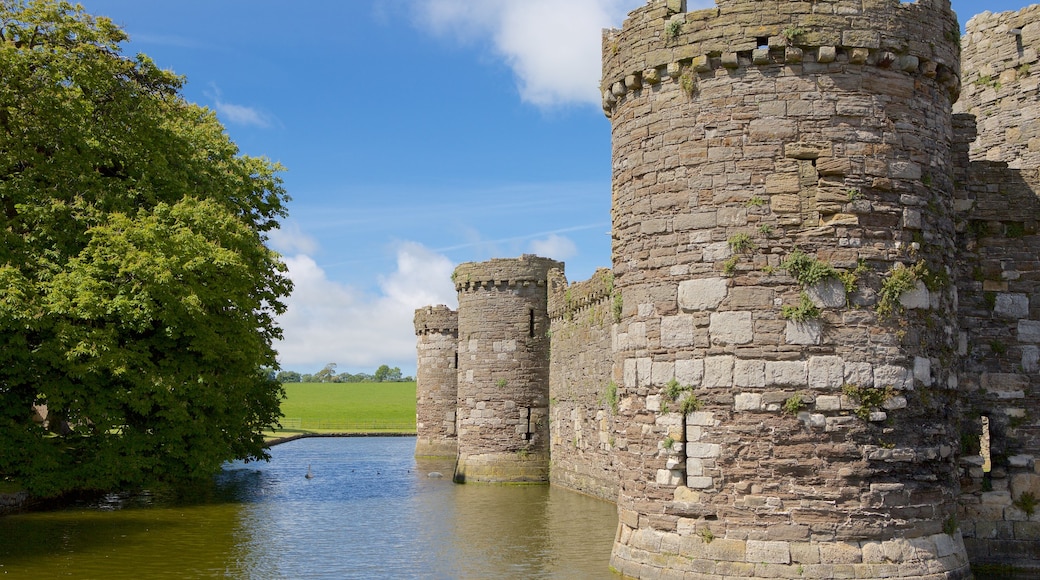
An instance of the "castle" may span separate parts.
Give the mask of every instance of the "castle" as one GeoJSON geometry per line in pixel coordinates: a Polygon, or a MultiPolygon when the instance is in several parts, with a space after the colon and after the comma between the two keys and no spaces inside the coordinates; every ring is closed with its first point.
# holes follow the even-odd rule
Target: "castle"
{"type": "Polygon", "coordinates": [[[612,125],[612,268],[568,284],[560,262],[534,256],[461,264],[452,276],[459,294],[458,312],[442,306],[417,310],[418,377],[417,455],[457,456],[456,481],[550,483],[617,502],[619,522],[610,565],[632,578],[969,578],[972,564],[1040,569],[1040,233],[1040,67],[1040,6],[972,18],[963,37],[948,0],[718,0],[714,9],[689,11],[682,0],[652,0],[603,36],[603,108],[612,125]]]}

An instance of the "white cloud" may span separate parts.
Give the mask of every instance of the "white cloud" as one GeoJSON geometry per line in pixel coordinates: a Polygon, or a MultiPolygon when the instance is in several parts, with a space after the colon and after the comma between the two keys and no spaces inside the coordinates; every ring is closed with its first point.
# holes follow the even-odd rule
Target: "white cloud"
{"type": "Polygon", "coordinates": [[[211,90],[205,94],[213,100],[213,108],[224,122],[231,124],[269,128],[272,124],[270,118],[258,109],[251,107],[230,103],[223,101],[222,94],[218,87],[211,84],[211,90]]]}
{"type": "Polygon", "coordinates": [[[401,367],[408,375],[414,369],[416,356],[413,320],[415,309],[428,305],[445,304],[455,308],[456,294],[450,278],[454,266],[450,260],[416,243],[406,242],[398,246],[396,270],[379,280],[379,293],[375,295],[362,293],[351,287],[328,279],[322,269],[308,256],[303,254],[284,258],[295,286],[292,296],[287,301],[287,311],[278,319],[285,336],[276,346],[282,368],[313,373],[331,361],[337,363],[340,369],[371,372],[381,364],[401,367]]]}
{"type": "Polygon", "coordinates": [[[577,245],[569,238],[555,234],[551,234],[545,238],[532,240],[530,244],[530,251],[540,256],[554,259],[560,261],[564,261],[578,254],[577,245]]]}
{"type": "Polygon", "coordinates": [[[304,233],[297,222],[291,221],[282,223],[280,228],[269,232],[270,247],[281,254],[286,255],[304,254],[311,255],[317,252],[319,245],[316,239],[309,235],[304,233]]]}
{"type": "Polygon", "coordinates": [[[480,0],[415,0],[420,4],[415,25],[427,28],[435,34],[450,36],[466,43],[489,38],[497,54],[512,68],[517,77],[522,100],[542,107],[573,103],[585,103],[598,106],[600,102],[598,87],[601,71],[601,29],[620,25],[627,12],[644,4],[647,0],[480,0]]]}

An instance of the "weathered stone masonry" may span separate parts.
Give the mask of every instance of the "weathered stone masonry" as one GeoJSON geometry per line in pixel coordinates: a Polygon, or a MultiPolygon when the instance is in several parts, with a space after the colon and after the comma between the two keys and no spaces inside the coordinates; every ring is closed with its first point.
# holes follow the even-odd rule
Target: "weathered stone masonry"
{"type": "MultiPolygon", "coordinates": [[[[528,358],[519,367],[547,369],[548,375],[529,374],[528,392],[547,393],[548,447],[537,434],[532,451],[550,453],[545,468],[553,484],[618,501],[619,529],[610,564],[634,578],[967,578],[970,561],[1040,569],[1040,419],[1035,415],[1040,395],[1040,150],[1037,51],[1040,40],[1040,8],[974,18],[963,40],[948,2],[879,0],[719,0],[715,9],[688,12],[679,0],[652,0],[603,37],[603,110],[611,120],[613,151],[613,268],[568,285],[560,263],[545,268],[547,294],[516,301],[498,282],[460,283],[460,274],[531,264],[534,257],[459,266],[459,464],[464,462],[463,430],[471,428],[475,400],[496,398],[486,386],[464,395],[465,364],[489,378],[517,367],[520,358],[502,351],[481,359],[467,336],[486,327],[507,328],[520,311],[546,299],[546,350],[512,326],[528,358]]],[[[513,454],[502,451],[506,435],[469,431],[495,450],[480,466],[518,479],[513,454]]],[[[510,346],[508,330],[492,342],[510,346]]]]}
{"type": "Polygon", "coordinates": [[[415,312],[414,325],[417,336],[417,429],[416,456],[455,457],[459,451],[456,437],[457,379],[458,318],[457,313],[442,305],[419,309],[415,312]]]}

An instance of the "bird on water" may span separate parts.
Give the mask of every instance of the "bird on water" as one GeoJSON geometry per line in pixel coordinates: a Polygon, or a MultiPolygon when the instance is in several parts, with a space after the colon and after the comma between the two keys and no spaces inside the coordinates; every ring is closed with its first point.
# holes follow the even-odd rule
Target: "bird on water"
{"type": "Polygon", "coordinates": [[[309,463],[308,467],[306,475],[305,473],[305,478],[308,479],[312,479],[314,476],[311,469],[311,465],[309,463]]]}

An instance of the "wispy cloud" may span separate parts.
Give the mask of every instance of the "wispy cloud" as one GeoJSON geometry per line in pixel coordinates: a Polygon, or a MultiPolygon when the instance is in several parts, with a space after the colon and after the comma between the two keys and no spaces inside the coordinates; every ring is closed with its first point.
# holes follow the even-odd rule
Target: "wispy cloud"
{"type": "Polygon", "coordinates": [[[319,242],[310,235],[303,232],[298,222],[290,220],[281,224],[280,229],[269,231],[270,246],[278,252],[284,255],[293,255],[300,254],[313,255],[319,250],[319,242]]]}
{"type": "Polygon", "coordinates": [[[210,89],[206,94],[213,102],[213,108],[224,122],[237,125],[267,128],[272,127],[272,120],[270,116],[256,108],[227,102],[223,100],[222,93],[216,86],[211,84],[210,89]]]}
{"type": "Polygon", "coordinates": [[[449,259],[415,242],[403,242],[397,247],[396,270],[379,278],[378,293],[366,294],[350,286],[328,279],[323,269],[307,254],[284,258],[295,287],[287,303],[287,311],[278,319],[285,336],[276,346],[282,368],[312,373],[331,361],[337,363],[341,369],[366,370],[370,372],[383,363],[409,370],[415,368],[415,339],[412,321],[415,309],[432,304],[445,304],[454,308],[458,301],[450,276],[455,266],[449,259]]]}
{"type": "Polygon", "coordinates": [[[578,250],[576,244],[569,238],[555,234],[550,234],[548,237],[531,240],[530,247],[531,252],[537,255],[563,261],[578,254],[578,250]]]}
{"type": "Polygon", "coordinates": [[[627,12],[643,4],[647,0],[480,0],[417,0],[419,9],[416,15],[415,25],[437,35],[449,37],[465,43],[489,40],[494,50],[512,69],[517,78],[521,99],[541,107],[549,107],[575,103],[599,105],[600,99],[597,88],[600,75],[600,37],[602,28],[619,25],[627,12]]]}
{"type": "MultiPolygon", "coordinates": [[[[445,252],[474,247],[513,243],[526,241],[544,237],[546,240],[551,239],[559,234],[586,230],[598,228],[604,228],[609,229],[610,224],[606,222],[601,223],[580,225],[548,231],[538,232],[513,237],[494,239],[487,239],[481,238],[477,232],[473,231],[471,234],[473,241],[461,244],[438,248],[434,251],[439,252],[445,252]]],[[[534,247],[535,242],[532,242],[532,250],[534,247]]]]}

